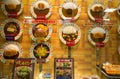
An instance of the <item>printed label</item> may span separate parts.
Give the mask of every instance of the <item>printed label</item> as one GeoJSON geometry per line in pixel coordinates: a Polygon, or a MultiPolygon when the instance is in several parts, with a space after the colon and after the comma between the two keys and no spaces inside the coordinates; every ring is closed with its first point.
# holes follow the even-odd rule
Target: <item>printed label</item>
{"type": "Polygon", "coordinates": [[[95,17],[95,22],[104,22],[103,18],[101,17],[95,17]]]}
{"type": "Polygon", "coordinates": [[[15,40],[15,36],[17,35],[14,34],[8,34],[5,36],[6,40],[12,40],[10,41],[15,40]]]}
{"type": "Polygon", "coordinates": [[[18,12],[9,12],[8,15],[8,17],[10,17],[14,18],[18,16],[17,13],[18,12]]]}
{"type": "Polygon", "coordinates": [[[97,42],[96,45],[96,47],[104,47],[105,44],[102,42],[97,42]]]}
{"type": "Polygon", "coordinates": [[[75,41],[66,41],[66,45],[69,46],[74,46],[75,45],[75,41]]]}

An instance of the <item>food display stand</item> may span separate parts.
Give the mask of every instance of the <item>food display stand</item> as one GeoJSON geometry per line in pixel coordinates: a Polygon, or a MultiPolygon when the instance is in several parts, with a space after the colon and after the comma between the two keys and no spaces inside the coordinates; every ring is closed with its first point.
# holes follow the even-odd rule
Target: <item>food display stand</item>
{"type": "Polygon", "coordinates": [[[120,79],[119,65],[120,65],[120,0],[0,0],[0,79],[120,79]]]}

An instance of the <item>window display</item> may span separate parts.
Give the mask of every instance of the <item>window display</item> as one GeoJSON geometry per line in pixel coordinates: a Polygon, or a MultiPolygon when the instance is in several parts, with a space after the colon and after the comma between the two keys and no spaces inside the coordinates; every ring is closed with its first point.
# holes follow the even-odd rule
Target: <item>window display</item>
{"type": "Polygon", "coordinates": [[[120,55],[119,46],[120,42],[119,38],[120,34],[120,17],[119,12],[120,4],[119,0],[0,0],[0,58],[0,79],[4,78],[9,79],[112,79],[120,79],[119,69],[120,59],[120,55]]]}

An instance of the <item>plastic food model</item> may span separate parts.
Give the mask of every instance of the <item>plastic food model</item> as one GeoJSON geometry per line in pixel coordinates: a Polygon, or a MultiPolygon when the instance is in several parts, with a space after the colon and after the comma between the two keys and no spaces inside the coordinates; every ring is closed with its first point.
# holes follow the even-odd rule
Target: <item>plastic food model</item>
{"type": "Polygon", "coordinates": [[[39,23],[37,24],[33,25],[35,26],[30,27],[29,32],[31,39],[36,42],[41,42],[48,41],[50,39],[52,32],[52,28],[49,26],[45,24],[39,23]]]}
{"type": "Polygon", "coordinates": [[[25,66],[19,66],[21,67],[17,67],[17,73],[16,73],[18,77],[18,78],[23,79],[31,79],[29,78],[30,76],[31,69],[29,67],[25,66]]]}
{"type": "Polygon", "coordinates": [[[109,39],[108,30],[106,30],[102,27],[95,27],[89,30],[88,39],[92,45],[93,44],[95,47],[97,44],[98,43],[103,44],[101,43],[105,44],[108,40],[109,39]]]}
{"type": "Polygon", "coordinates": [[[42,24],[38,24],[33,30],[33,32],[34,36],[38,38],[41,37],[45,38],[48,34],[48,32],[49,28],[46,26],[42,24]]]}
{"type": "Polygon", "coordinates": [[[46,18],[50,17],[51,13],[51,9],[52,10],[50,5],[47,1],[41,0],[40,0],[36,2],[32,5],[30,12],[31,10],[31,14],[32,14],[34,18],[44,19],[48,19],[46,18]]]}
{"type": "Polygon", "coordinates": [[[44,63],[48,62],[50,59],[52,55],[52,48],[50,44],[46,42],[42,42],[38,43],[33,43],[33,44],[30,49],[31,55],[31,57],[42,61],[44,63]]]}
{"type": "Polygon", "coordinates": [[[59,12],[62,19],[76,19],[74,20],[78,19],[79,15],[80,16],[79,12],[80,14],[80,9],[75,3],[71,2],[66,2],[68,3],[65,3],[60,7],[59,12]]]}
{"type": "Polygon", "coordinates": [[[103,19],[105,14],[104,9],[105,11],[105,9],[104,5],[100,4],[101,3],[98,3],[91,5],[88,10],[88,14],[91,20],[95,21],[95,20],[100,18],[103,19]]]}
{"type": "Polygon", "coordinates": [[[23,10],[23,6],[22,2],[21,2],[18,0],[3,0],[4,5],[3,3],[1,7],[3,12],[3,13],[8,16],[11,15],[9,16],[14,16],[12,15],[16,16],[21,14],[23,10]]]}
{"type": "Polygon", "coordinates": [[[34,49],[34,54],[36,58],[47,58],[49,55],[49,50],[50,50],[48,46],[44,44],[40,43],[42,44],[37,45],[34,49]]]}
{"type": "Polygon", "coordinates": [[[77,39],[78,33],[76,29],[74,27],[70,26],[69,27],[65,27],[63,30],[62,37],[63,35],[64,40],[69,41],[75,41],[73,40],[77,39]],[[68,29],[69,29],[69,30],[68,31],[68,29]]]}
{"type": "Polygon", "coordinates": [[[3,56],[5,57],[3,58],[10,59],[14,59],[18,57],[19,55],[19,50],[20,50],[17,45],[13,44],[7,44],[9,45],[5,46],[3,56]]]}
{"type": "Polygon", "coordinates": [[[22,24],[19,20],[11,18],[5,20],[1,23],[0,27],[1,25],[0,29],[1,27],[1,33],[0,33],[3,39],[4,38],[6,40],[13,40],[11,41],[16,40],[17,40],[21,37],[23,33],[23,29],[22,24]]]}
{"type": "Polygon", "coordinates": [[[69,44],[72,46],[76,44],[77,44],[81,37],[81,30],[80,29],[76,24],[72,23],[66,23],[60,28],[59,33],[59,37],[61,41],[62,42],[67,45],[69,41],[69,44]]]}

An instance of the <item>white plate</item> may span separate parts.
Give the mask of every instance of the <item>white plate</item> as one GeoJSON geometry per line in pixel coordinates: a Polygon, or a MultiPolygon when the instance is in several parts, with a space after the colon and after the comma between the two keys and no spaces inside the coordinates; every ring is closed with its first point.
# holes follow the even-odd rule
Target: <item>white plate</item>
{"type": "Polygon", "coordinates": [[[96,42],[93,41],[90,34],[93,33],[98,32],[107,34],[106,35],[106,36],[103,42],[104,44],[108,41],[109,37],[108,30],[103,29],[105,28],[99,27],[95,27],[89,30],[88,39],[91,44],[95,46],[96,46],[96,42]]]}
{"type": "Polygon", "coordinates": [[[10,41],[12,42],[7,42],[4,44],[3,44],[1,52],[3,59],[4,57],[3,56],[4,52],[4,48],[8,45],[11,44],[18,46],[19,50],[19,54],[18,59],[20,57],[23,51],[21,45],[17,42],[10,41]]]}
{"type": "Polygon", "coordinates": [[[62,36],[63,29],[66,27],[73,26],[78,32],[78,36],[76,40],[75,39],[75,44],[78,43],[81,37],[81,31],[79,27],[77,27],[79,26],[73,23],[66,23],[60,28],[59,33],[59,37],[62,43],[66,44],[66,40],[64,40],[64,38],[62,36]]]}
{"type": "MultiPolygon", "coordinates": [[[[49,55],[45,60],[45,62],[48,62],[52,56],[52,47],[49,43],[45,42],[40,42],[43,44],[47,45],[48,46],[50,50],[49,55]]],[[[39,44],[41,43],[33,43],[30,49],[31,54],[31,58],[37,58],[34,56],[34,52],[33,52],[35,47],[39,44]]]]}
{"type": "Polygon", "coordinates": [[[6,20],[1,24],[1,35],[5,40],[6,38],[5,39],[4,27],[5,25],[10,22],[14,22],[18,24],[20,28],[20,31],[17,36],[16,35],[14,40],[17,40],[22,36],[23,30],[21,22],[16,19],[11,18],[6,20]]]}
{"type": "Polygon", "coordinates": [[[44,6],[50,9],[50,10],[46,16],[45,17],[46,19],[50,17],[52,9],[51,5],[49,5],[51,4],[44,0],[38,0],[40,1],[36,1],[31,7],[30,11],[33,17],[36,18],[37,18],[37,16],[34,11],[34,7],[39,3],[42,3],[46,5],[44,6]]]}
{"type": "Polygon", "coordinates": [[[67,19],[74,19],[75,20],[79,18],[80,14],[80,7],[74,3],[72,2],[66,2],[68,3],[64,3],[64,4],[60,6],[59,11],[59,13],[62,19],[66,20],[67,19]],[[76,16],[74,17],[65,17],[62,12],[62,8],[67,6],[71,4],[74,8],[78,8],[78,12],[76,16]]]}
{"type": "MultiPolygon", "coordinates": [[[[30,36],[33,41],[37,42],[37,38],[35,36],[34,38],[33,32],[32,32],[34,27],[36,26],[34,25],[35,26],[30,27],[29,32],[30,36]]],[[[50,38],[52,34],[52,28],[48,26],[49,30],[49,32],[45,39],[44,40],[44,41],[48,41],[50,38]]]]}
{"type": "MultiPolygon", "coordinates": [[[[1,7],[2,12],[7,16],[9,15],[5,8],[5,4],[2,4],[1,7]]],[[[18,17],[22,12],[23,10],[23,3],[21,1],[21,8],[17,14],[18,17]]]]}
{"type": "MultiPolygon", "coordinates": [[[[103,6],[104,10],[105,8],[105,6],[103,4],[99,3],[95,3],[91,5],[88,7],[88,14],[89,18],[93,21],[95,21],[95,17],[92,16],[91,11],[91,10],[94,6],[99,5],[103,6]]],[[[107,17],[105,16],[104,14],[103,19],[107,17]]]]}

